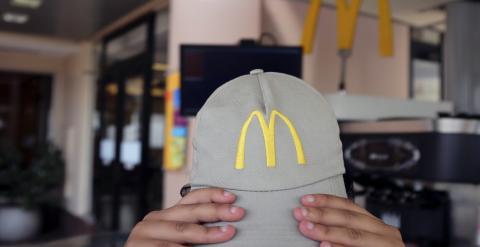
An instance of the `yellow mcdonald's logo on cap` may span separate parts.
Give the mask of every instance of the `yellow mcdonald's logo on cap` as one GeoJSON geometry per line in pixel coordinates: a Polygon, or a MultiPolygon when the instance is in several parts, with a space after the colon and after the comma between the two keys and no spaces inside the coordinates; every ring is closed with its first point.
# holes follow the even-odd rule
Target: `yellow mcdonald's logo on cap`
{"type": "Polygon", "coordinates": [[[255,116],[258,120],[262,131],[265,147],[265,152],[266,156],[267,166],[268,167],[272,168],[276,166],[275,135],[275,121],[277,116],[286,124],[289,130],[292,137],[294,143],[297,156],[297,160],[298,164],[303,165],[306,163],[302,144],[295,128],[291,121],[284,115],[274,109],[270,114],[268,126],[262,112],[257,110],[252,112],[248,118],[243,125],[238,143],[235,165],[235,169],[243,169],[245,166],[244,162],[245,156],[245,145],[247,132],[249,127],[255,116]]]}

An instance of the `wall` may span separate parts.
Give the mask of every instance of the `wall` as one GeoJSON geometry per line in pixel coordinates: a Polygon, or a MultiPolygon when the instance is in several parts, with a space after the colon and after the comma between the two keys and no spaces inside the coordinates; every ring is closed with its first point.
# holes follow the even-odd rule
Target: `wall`
{"type": "MultiPolygon", "coordinates": [[[[402,98],[408,98],[409,62],[409,29],[406,25],[394,23],[393,27],[394,39],[394,57],[381,58],[378,51],[378,24],[376,18],[359,15],[352,54],[348,62],[347,79],[347,93],[402,98]]],[[[320,12],[316,31],[315,44],[313,53],[304,57],[304,63],[303,78],[323,93],[331,93],[336,91],[339,78],[340,62],[337,56],[336,35],[336,12],[334,8],[325,5],[320,12]]],[[[308,1],[279,0],[273,1],[263,0],[262,31],[274,34],[281,45],[299,45],[303,29],[303,24],[308,6],[308,1]]]]}
{"type": "Polygon", "coordinates": [[[260,0],[176,0],[170,2],[170,9],[168,62],[170,71],[176,71],[179,67],[179,45],[191,43],[202,44],[236,44],[242,38],[258,39],[260,32],[260,11],[261,9],[260,0]]]}
{"type": "Polygon", "coordinates": [[[65,188],[66,206],[72,213],[85,218],[91,217],[92,195],[92,172],[93,132],[92,119],[95,101],[96,65],[95,60],[95,55],[93,47],[90,43],[80,43],[78,52],[67,57],[65,67],[66,73],[64,91],[64,102],[65,106],[63,127],[64,135],[64,152],[68,166],[66,170],[66,184],[65,188]]]}

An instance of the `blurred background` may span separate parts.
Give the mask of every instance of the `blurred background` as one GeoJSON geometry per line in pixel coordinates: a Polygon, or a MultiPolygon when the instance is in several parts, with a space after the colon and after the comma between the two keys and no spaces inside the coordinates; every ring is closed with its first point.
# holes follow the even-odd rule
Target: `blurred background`
{"type": "Polygon", "coordinates": [[[348,181],[354,181],[351,191],[355,201],[389,224],[399,227],[408,246],[480,246],[480,48],[480,1],[452,0],[183,0],[0,0],[0,246],[122,246],[130,230],[147,212],[171,206],[180,198],[179,191],[188,180],[191,157],[191,138],[196,114],[210,93],[223,83],[256,68],[287,73],[302,78],[323,94],[332,106],[339,121],[348,181]]]}

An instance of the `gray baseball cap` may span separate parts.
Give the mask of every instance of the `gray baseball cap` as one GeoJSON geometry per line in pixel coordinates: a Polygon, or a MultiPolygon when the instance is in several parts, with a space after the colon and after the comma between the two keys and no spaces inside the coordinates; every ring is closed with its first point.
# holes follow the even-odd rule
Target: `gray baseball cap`
{"type": "MultiPolygon", "coordinates": [[[[237,195],[236,205],[245,208],[246,214],[243,220],[233,223],[238,232],[232,240],[214,246],[228,246],[297,247],[318,246],[318,242],[310,240],[301,235],[297,227],[298,223],[293,216],[293,208],[300,206],[301,195],[318,193],[347,197],[342,176],[345,172],[338,124],[330,106],[320,94],[301,79],[281,73],[267,72],[258,69],[230,81],[219,88],[211,95],[197,115],[197,123],[193,143],[193,165],[190,182],[192,189],[211,187],[220,187],[230,191],[237,195]]],[[[222,225],[226,223],[220,222],[212,225],[222,225]]]]}

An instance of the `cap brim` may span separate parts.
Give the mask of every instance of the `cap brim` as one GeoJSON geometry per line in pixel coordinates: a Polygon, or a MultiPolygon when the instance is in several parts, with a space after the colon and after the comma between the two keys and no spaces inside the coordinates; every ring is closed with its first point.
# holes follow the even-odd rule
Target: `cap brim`
{"type": "MultiPolygon", "coordinates": [[[[237,233],[233,239],[224,243],[212,245],[210,246],[229,247],[301,247],[318,247],[318,242],[310,240],[303,236],[298,229],[298,224],[293,215],[293,209],[300,206],[300,197],[307,194],[328,194],[342,197],[346,197],[346,193],[342,175],[338,175],[312,184],[292,189],[262,192],[235,190],[229,190],[237,196],[237,200],[235,204],[247,210],[245,216],[241,221],[232,223],[237,229],[237,233]]],[[[225,225],[224,221],[210,225],[225,225]]]]}

